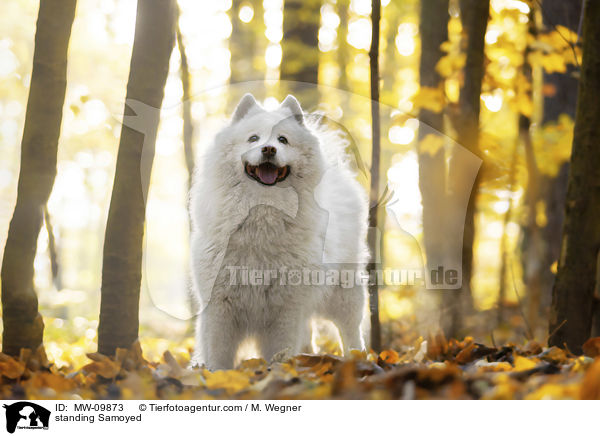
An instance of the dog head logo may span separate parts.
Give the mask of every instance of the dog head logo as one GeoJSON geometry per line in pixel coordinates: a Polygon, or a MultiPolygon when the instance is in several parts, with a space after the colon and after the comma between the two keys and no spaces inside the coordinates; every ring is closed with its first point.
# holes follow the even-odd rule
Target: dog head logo
{"type": "Polygon", "coordinates": [[[4,406],[6,415],[6,428],[9,433],[14,433],[15,429],[48,429],[50,416],[51,412],[43,407],[31,402],[23,401],[4,406]]]}

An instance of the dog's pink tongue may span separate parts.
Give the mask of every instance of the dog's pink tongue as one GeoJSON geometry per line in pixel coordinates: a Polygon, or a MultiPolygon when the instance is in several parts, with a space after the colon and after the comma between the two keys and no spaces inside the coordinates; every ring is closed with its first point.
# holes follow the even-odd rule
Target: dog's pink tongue
{"type": "Polygon", "coordinates": [[[260,180],[265,184],[272,184],[276,181],[278,174],[277,167],[272,165],[268,165],[262,164],[257,169],[257,174],[260,180]]]}

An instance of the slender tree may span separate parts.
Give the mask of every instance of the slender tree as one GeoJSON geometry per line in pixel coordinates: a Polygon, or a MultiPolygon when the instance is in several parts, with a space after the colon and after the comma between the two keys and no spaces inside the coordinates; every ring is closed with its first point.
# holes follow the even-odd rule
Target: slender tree
{"type": "Polygon", "coordinates": [[[378,209],[377,205],[379,193],[380,163],[380,145],[381,141],[379,95],[379,45],[381,10],[380,0],[372,0],[371,20],[372,24],[371,46],[369,51],[370,65],[370,83],[372,130],[372,139],[370,196],[369,223],[369,232],[368,243],[371,259],[368,265],[368,270],[371,280],[369,284],[369,295],[371,330],[371,348],[377,352],[381,350],[381,336],[379,314],[378,291],[378,285],[375,278],[376,246],[377,240],[375,231],[378,227],[378,209]]]}
{"type": "Polygon", "coordinates": [[[567,346],[572,352],[580,353],[582,345],[590,335],[592,324],[594,288],[598,272],[598,259],[600,252],[600,168],[600,112],[597,108],[600,97],[600,34],[596,28],[600,20],[600,2],[586,0],[584,7],[583,30],[583,54],[579,84],[572,153],[570,163],[563,235],[557,275],[553,291],[552,306],[549,331],[551,335],[549,341],[550,345],[567,346]]]}
{"type": "MultiPolygon", "coordinates": [[[[183,129],[183,140],[185,161],[188,174],[188,191],[191,187],[192,177],[194,169],[194,158],[193,145],[194,131],[191,110],[191,90],[189,66],[183,36],[180,29],[179,20],[177,20],[176,29],[176,35],[177,45],[180,56],[180,74],[182,85],[182,107],[183,129]]],[[[177,11],[179,17],[179,8],[177,11]]]]}
{"type": "MultiPolygon", "coordinates": [[[[555,176],[540,174],[539,189],[540,198],[544,201],[547,220],[546,224],[541,230],[542,235],[545,245],[540,267],[541,273],[542,304],[549,307],[555,276],[551,270],[551,266],[558,261],[560,250],[561,232],[563,224],[568,174],[568,162],[564,162],[555,176]]],[[[579,65],[568,65],[565,72],[543,73],[543,112],[542,125],[557,122],[560,115],[567,114],[571,119],[575,118],[579,65]]],[[[580,24],[582,0],[565,1],[561,0],[543,0],[541,11],[545,31],[555,30],[559,25],[563,26],[578,34],[580,24]]],[[[570,42],[576,45],[576,40],[570,42]]]]}
{"type": "Polygon", "coordinates": [[[291,81],[288,91],[301,96],[303,106],[310,108],[318,104],[318,94],[314,86],[318,84],[319,55],[318,42],[318,35],[320,23],[320,16],[321,0],[284,0],[283,19],[282,61],[280,71],[280,80],[291,81]]]}
{"type": "MultiPolygon", "coordinates": [[[[489,0],[460,0],[459,4],[463,29],[464,49],[466,56],[463,79],[460,89],[457,118],[455,126],[457,134],[457,142],[477,156],[481,157],[479,146],[479,120],[481,88],[485,70],[484,58],[485,36],[489,14],[489,0]]],[[[471,283],[475,229],[474,220],[476,208],[476,199],[480,183],[480,174],[475,178],[475,183],[471,186],[471,180],[467,180],[460,165],[456,165],[452,157],[450,161],[448,184],[451,202],[453,196],[460,196],[463,192],[471,191],[466,213],[464,227],[462,257],[462,288],[458,291],[453,291],[451,298],[447,303],[448,311],[446,319],[442,322],[449,337],[455,336],[459,333],[463,312],[472,307],[471,283]]]]}
{"type": "MultiPolygon", "coordinates": [[[[529,292],[528,318],[535,328],[538,307],[532,303],[537,300],[539,306],[540,291],[539,284],[539,261],[536,265],[535,260],[539,260],[539,241],[540,233],[536,221],[536,211],[537,195],[539,183],[539,174],[536,162],[530,130],[531,124],[531,115],[520,112],[518,120],[518,135],[512,155],[507,189],[512,194],[514,190],[520,146],[522,145],[524,150],[528,180],[527,193],[525,203],[528,213],[526,225],[522,227],[523,234],[527,236],[531,230],[533,244],[524,244],[523,268],[525,272],[524,276],[529,292]]],[[[508,239],[507,228],[512,218],[515,202],[511,195],[508,208],[504,216],[501,243],[501,262],[499,276],[499,285],[497,323],[501,324],[504,319],[504,311],[507,283],[507,274],[512,263],[508,250],[508,239]]],[[[531,51],[531,45],[528,39],[523,55],[523,62],[520,73],[515,76],[514,88],[523,88],[524,97],[531,101],[533,97],[533,73],[529,58],[531,51]]],[[[533,6],[528,16],[528,33],[532,41],[536,38],[535,10],[533,6]]]]}
{"type": "MultiPolygon", "coordinates": [[[[231,67],[230,83],[238,83],[256,80],[262,80],[264,77],[264,45],[264,22],[262,18],[264,9],[260,0],[245,1],[239,0],[233,0],[230,12],[230,17],[232,24],[232,32],[229,41],[229,48],[231,55],[231,67]],[[244,16],[244,12],[252,10],[252,15],[250,19],[244,16]],[[262,51],[261,56],[256,55],[262,51]],[[250,8],[243,11],[242,8],[250,8]]],[[[240,96],[236,96],[236,103],[240,96]]]]}
{"type": "Polygon", "coordinates": [[[138,337],[142,254],[146,200],[159,117],[169,65],[169,59],[174,45],[176,8],[174,0],[139,0],[137,10],[136,27],[127,90],[127,101],[123,117],[150,117],[142,121],[146,131],[141,132],[130,127],[124,122],[121,133],[114,183],[104,243],[98,351],[107,355],[115,354],[116,348],[129,348],[138,337]],[[142,111],[146,110],[144,114],[134,112],[131,103],[142,111]],[[142,171],[143,164],[146,172],[142,171]]]}
{"type": "MultiPolygon", "coordinates": [[[[419,185],[421,193],[423,212],[423,238],[427,264],[426,271],[432,271],[443,265],[446,252],[444,245],[446,237],[444,229],[445,217],[439,213],[445,209],[446,197],[446,159],[444,147],[440,147],[434,155],[419,151],[419,185]]],[[[420,16],[421,55],[419,69],[420,87],[437,88],[443,84],[443,80],[436,70],[436,66],[443,55],[440,45],[448,39],[449,0],[422,0],[420,16]]],[[[442,134],[444,130],[444,112],[436,112],[423,108],[419,112],[419,130],[418,137],[420,142],[433,131],[442,134]]],[[[444,303],[441,311],[445,310],[444,303]]]]}
{"type": "Polygon", "coordinates": [[[340,21],[337,33],[337,61],[340,72],[337,85],[339,89],[346,91],[349,89],[347,67],[350,62],[350,48],[347,41],[349,18],[349,6],[350,0],[339,0],[337,3],[337,11],[340,21]]]}
{"type": "MultiPolygon", "coordinates": [[[[544,243],[542,239],[541,231],[536,219],[537,211],[536,207],[539,197],[539,183],[540,177],[530,129],[531,125],[531,114],[520,112],[518,121],[519,137],[524,149],[528,180],[526,193],[527,221],[526,225],[528,240],[523,254],[524,272],[524,278],[527,289],[527,313],[528,323],[534,334],[538,325],[542,295],[541,282],[542,273],[541,268],[541,260],[543,255],[544,243]]],[[[525,91],[526,97],[529,101],[533,101],[533,71],[528,59],[531,50],[529,42],[524,50],[524,59],[519,80],[529,85],[525,91]]],[[[528,33],[531,40],[535,40],[537,33],[535,22],[535,8],[532,6],[528,18],[528,33]]]]}
{"type": "Polygon", "coordinates": [[[382,42],[386,42],[385,49],[380,50],[382,55],[381,63],[381,98],[383,102],[389,101],[395,101],[397,98],[395,87],[398,81],[398,73],[399,67],[402,63],[402,59],[399,59],[396,43],[396,38],[401,20],[408,14],[411,13],[414,6],[401,2],[390,2],[385,7],[382,23],[385,23],[385,27],[382,26],[382,42]]]}
{"type": "Polygon", "coordinates": [[[500,244],[500,254],[501,262],[499,274],[499,290],[497,302],[498,306],[497,317],[497,325],[501,325],[504,321],[505,304],[507,283],[506,283],[508,268],[511,261],[508,250],[509,249],[508,238],[508,226],[511,221],[513,216],[514,204],[513,194],[515,185],[519,146],[516,143],[513,149],[510,168],[509,177],[507,188],[510,194],[508,201],[508,207],[503,219],[503,229],[500,244]]]}
{"type": "Polygon", "coordinates": [[[37,349],[43,342],[43,320],[38,311],[38,302],[33,283],[34,273],[33,265],[38,237],[43,221],[43,212],[52,189],[56,173],[57,152],[66,86],[68,44],[76,7],[76,0],[48,0],[40,2],[35,39],[33,66],[21,150],[21,164],[18,183],[17,201],[9,228],[1,271],[3,319],[3,335],[2,348],[4,353],[18,355],[21,348],[37,349]]]}

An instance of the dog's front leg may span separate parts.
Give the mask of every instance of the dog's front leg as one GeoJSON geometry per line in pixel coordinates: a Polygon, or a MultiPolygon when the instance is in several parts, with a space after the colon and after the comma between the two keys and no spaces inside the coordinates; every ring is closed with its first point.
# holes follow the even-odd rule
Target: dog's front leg
{"type": "Polygon", "coordinates": [[[196,344],[200,344],[198,360],[198,364],[204,363],[209,370],[226,369],[232,369],[235,357],[241,338],[240,329],[235,320],[229,307],[225,302],[209,302],[199,318],[196,333],[196,344]]]}
{"type": "Polygon", "coordinates": [[[302,342],[305,336],[305,328],[306,320],[303,321],[296,311],[292,310],[283,310],[277,316],[270,320],[266,328],[259,337],[259,343],[262,355],[269,363],[277,353],[283,352],[287,355],[292,356],[298,354],[301,350],[302,342]]]}

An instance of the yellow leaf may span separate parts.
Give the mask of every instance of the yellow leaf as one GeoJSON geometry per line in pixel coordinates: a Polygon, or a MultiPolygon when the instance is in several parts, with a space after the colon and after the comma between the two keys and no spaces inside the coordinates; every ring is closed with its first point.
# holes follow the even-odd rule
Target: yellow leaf
{"type": "Polygon", "coordinates": [[[558,53],[551,53],[544,55],[541,59],[541,63],[547,73],[551,73],[556,72],[562,73],[566,72],[566,65],[564,57],[558,53]]]}
{"type": "Polygon", "coordinates": [[[536,204],[536,224],[541,228],[545,227],[547,224],[548,220],[546,212],[546,205],[543,200],[539,200],[536,204]]]}
{"type": "Polygon", "coordinates": [[[512,366],[507,362],[495,362],[486,367],[480,367],[485,371],[502,372],[506,371],[510,371],[512,370],[512,366]]]}
{"type": "Polygon", "coordinates": [[[527,358],[522,356],[515,356],[514,361],[514,370],[517,371],[525,371],[533,368],[536,367],[536,362],[532,359],[527,358]]]}
{"type": "Polygon", "coordinates": [[[266,370],[267,364],[267,363],[264,359],[260,358],[253,358],[242,361],[239,367],[241,369],[248,369],[253,371],[260,370],[266,370]]]}
{"type": "Polygon", "coordinates": [[[562,399],[573,399],[577,398],[577,389],[576,385],[545,384],[533,392],[527,395],[524,399],[529,400],[539,400],[562,399]]]}
{"type": "Polygon", "coordinates": [[[574,44],[578,41],[578,36],[576,32],[562,25],[556,25],[556,32],[560,32],[560,35],[561,39],[565,39],[571,43],[574,44]]]}
{"type": "Polygon", "coordinates": [[[543,66],[544,54],[540,51],[532,51],[528,56],[528,62],[533,66],[543,66]]]}
{"type": "Polygon", "coordinates": [[[440,50],[446,53],[449,53],[451,50],[453,45],[452,44],[450,41],[444,41],[440,46],[440,50]]]}
{"type": "Polygon", "coordinates": [[[590,365],[590,358],[585,356],[580,356],[575,359],[575,360],[571,371],[575,373],[580,372],[585,372],[590,365]]]}
{"type": "Polygon", "coordinates": [[[445,78],[450,76],[464,67],[466,60],[466,55],[463,53],[452,53],[442,57],[438,62],[435,68],[440,75],[445,78]]]}
{"type": "Polygon", "coordinates": [[[453,17],[449,20],[448,27],[448,32],[451,33],[460,34],[462,31],[462,24],[460,19],[455,17],[453,17]]]}
{"type": "Polygon", "coordinates": [[[440,149],[444,146],[444,138],[440,135],[435,134],[431,133],[425,136],[419,143],[419,153],[423,154],[427,154],[433,156],[437,154],[440,149]]]}
{"type": "Polygon", "coordinates": [[[250,384],[248,375],[240,371],[232,370],[211,372],[204,369],[203,374],[206,381],[206,387],[209,389],[224,389],[229,393],[233,393],[247,388],[250,384]]]}
{"type": "Polygon", "coordinates": [[[435,68],[438,73],[443,77],[448,77],[452,74],[453,70],[452,65],[451,55],[447,55],[440,58],[435,68]]]}
{"type": "Polygon", "coordinates": [[[281,369],[286,373],[290,374],[293,378],[294,377],[298,376],[298,372],[296,370],[291,364],[287,363],[282,363],[281,365],[281,369]]]}
{"type": "Polygon", "coordinates": [[[451,103],[458,103],[460,90],[459,81],[455,79],[449,79],[445,81],[445,90],[446,96],[451,103]]]}
{"type": "Polygon", "coordinates": [[[531,98],[526,94],[520,94],[517,98],[517,103],[519,110],[519,112],[523,114],[524,116],[529,117],[532,115],[533,111],[533,104],[531,98]]]}
{"type": "Polygon", "coordinates": [[[352,357],[353,358],[357,360],[362,360],[367,358],[367,354],[366,351],[356,350],[358,349],[352,349],[351,351],[350,349],[350,354],[352,357]]]}
{"type": "Polygon", "coordinates": [[[496,400],[509,400],[514,399],[514,394],[518,387],[517,383],[513,380],[506,374],[500,373],[496,379],[496,387],[492,390],[486,393],[485,392],[481,399],[496,400]]]}
{"type": "Polygon", "coordinates": [[[553,362],[559,363],[563,363],[567,360],[567,356],[564,350],[557,347],[553,346],[543,353],[542,358],[543,360],[553,362]]]}
{"type": "Polygon", "coordinates": [[[571,64],[576,65],[581,63],[581,51],[580,47],[575,47],[574,49],[568,48],[570,49],[565,49],[562,53],[563,59],[566,64],[571,64]]]}
{"type": "Polygon", "coordinates": [[[442,111],[444,106],[444,97],[442,89],[440,88],[421,87],[419,91],[413,98],[413,103],[416,107],[426,109],[438,113],[442,111]]]}

